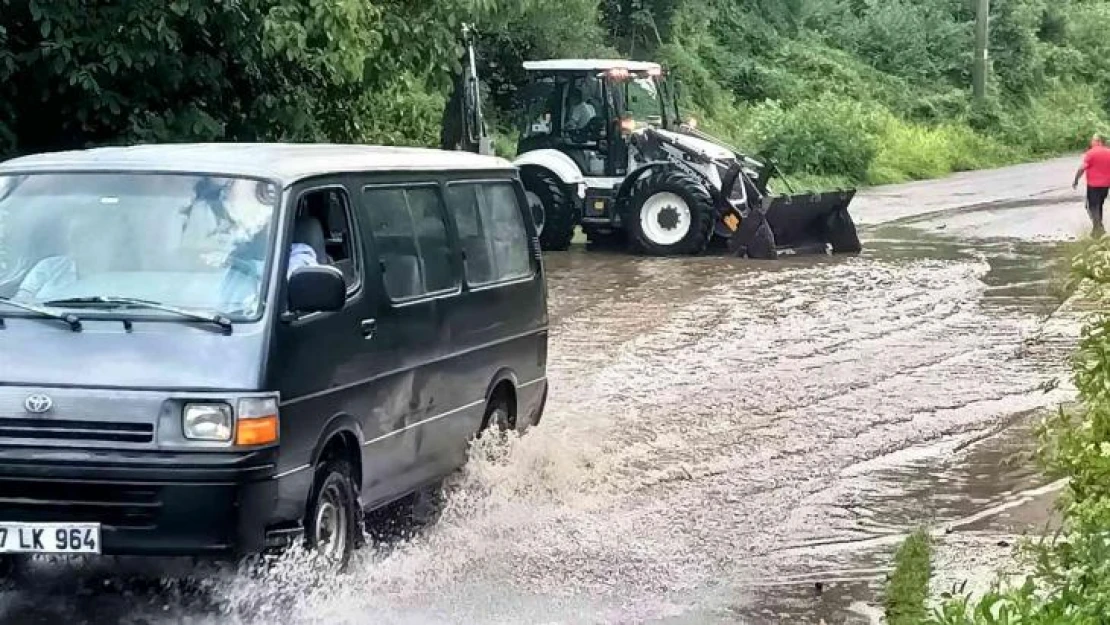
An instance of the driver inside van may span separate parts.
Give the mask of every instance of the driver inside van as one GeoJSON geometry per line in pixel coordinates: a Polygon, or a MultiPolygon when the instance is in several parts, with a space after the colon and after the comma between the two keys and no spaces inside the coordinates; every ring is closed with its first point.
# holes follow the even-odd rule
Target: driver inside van
{"type": "Polygon", "coordinates": [[[63,232],[58,232],[56,224],[44,222],[40,227],[41,247],[47,247],[48,255],[37,262],[23,278],[13,298],[24,303],[46,301],[59,297],[62,291],[77,282],[80,273],[92,270],[108,261],[103,247],[83,244],[83,239],[95,232],[94,220],[90,215],[78,213],[66,220],[63,232]]]}
{"type": "MultiPolygon", "coordinates": [[[[43,302],[71,295],[65,291],[78,282],[81,275],[98,271],[112,261],[112,246],[90,245],[88,240],[98,238],[95,218],[88,214],[78,213],[65,220],[64,232],[59,232],[55,223],[42,224],[39,249],[45,247],[49,253],[34,265],[21,281],[12,299],[25,303],[43,302]]],[[[287,276],[291,276],[296,269],[320,264],[318,249],[323,250],[325,239],[318,220],[302,217],[298,222],[291,247],[287,276]]],[[[232,271],[229,284],[224,285],[225,294],[235,291],[235,284],[242,276],[232,271]]],[[[254,241],[247,244],[248,248],[263,241],[254,241]]],[[[236,301],[234,297],[225,297],[224,301],[236,301]]]]}

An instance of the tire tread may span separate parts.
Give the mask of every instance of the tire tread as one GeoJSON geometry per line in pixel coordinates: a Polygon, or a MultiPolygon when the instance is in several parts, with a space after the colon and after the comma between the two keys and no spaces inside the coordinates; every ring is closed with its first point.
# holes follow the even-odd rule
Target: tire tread
{"type": "Polygon", "coordinates": [[[571,193],[563,183],[547,171],[535,168],[525,168],[521,174],[522,183],[526,189],[536,194],[544,204],[545,219],[543,232],[539,236],[542,251],[564,251],[569,248],[580,220],[579,211],[574,202],[571,193]]]}
{"type": "Polygon", "coordinates": [[[623,220],[629,235],[629,241],[634,251],[654,256],[695,255],[701,254],[708,245],[715,218],[715,212],[712,197],[701,181],[676,168],[669,167],[655,169],[634,184],[623,220]],[[639,214],[646,200],[658,192],[672,192],[685,199],[691,211],[692,230],[682,241],[670,246],[661,246],[647,240],[641,230],[639,214]]]}

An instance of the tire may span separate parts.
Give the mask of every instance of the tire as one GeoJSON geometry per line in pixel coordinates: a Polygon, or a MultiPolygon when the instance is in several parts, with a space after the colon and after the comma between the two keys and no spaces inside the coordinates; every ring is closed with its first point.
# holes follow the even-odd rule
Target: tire
{"type": "Polygon", "coordinates": [[[486,408],[478,434],[479,438],[487,431],[493,429],[499,434],[516,429],[516,415],[509,393],[499,392],[491,398],[486,408]]]}
{"type": "Polygon", "coordinates": [[[715,213],[712,198],[702,182],[679,170],[671,168],[657,168],[646,176],[639,179],[634,185],[623,221],[634,251],[656,256],[695,255],[702,253],[707,246],[712,232],[715,213]]]}
{"type": "Polygon", "coordinates": [[[550,172],[542,169],[529,167],[522,170],[521,179],[524,187],[529,196],[530,209],[535,213],[536,207],[532,206],[533,201],[538,200],[543,214],[542,222],[537,219],[541,249],[545,251],[564,251],[569,248],[580,219],[579,209],[570,190],[550,172]]]}
{"type": "Polygon", "coordinates": [[[330,567],[337,572],[345,572],[361,535],[362,519],[357,492],[352,476],[352,468],[348,461],[340,459],[331,459],[323,462],[318,466],[305,520],[305,537],[308,548],[323,557],[330,567]]]}
{"type": "Polygon", "coordinates": [[[859,254],[862,250],[857,230],[853,220],[846,210],[840,210],[830,215],[826,222],[826,235],[831,246],[834,254],[859,254]]]}

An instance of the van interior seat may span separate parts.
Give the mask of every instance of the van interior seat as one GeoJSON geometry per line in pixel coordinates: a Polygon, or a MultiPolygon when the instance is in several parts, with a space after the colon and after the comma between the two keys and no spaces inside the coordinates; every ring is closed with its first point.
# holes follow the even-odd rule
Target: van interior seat
{"type": "Polygon", "coordinates": [[[383,271],[383,279],[388,294],[395,298],[402,299],[423,293],[422,263],[419,258],[414,255],[392,254],[380,254],[383,271]]]}
{"type": "Polygon", "coordinates": [[[462,247],[466,255],[466,265],[468,269],[468,278],[477,282],[482,282],[490,278],[489,273],[493,265],[487,240],[480,236],[470,236],[462,239],[462,247]]]}
{"type": "Polygon", "coordinates": [[[294,227],[293,242],[307,245],[313,249],[317,257],[317,261],[322,264],[331,264],[331,260],[326,251],[326,239],[322,223],[312,215],[301,215],[296,218],[294,227]]]}
{"type": "Polygon", "coordinates": [[[336,261],[332,264],[341,271],[348,286],[354,284],[357,279],[356,271],[354,262],[350,259],[346,259],[344,260],[336,261]]]}

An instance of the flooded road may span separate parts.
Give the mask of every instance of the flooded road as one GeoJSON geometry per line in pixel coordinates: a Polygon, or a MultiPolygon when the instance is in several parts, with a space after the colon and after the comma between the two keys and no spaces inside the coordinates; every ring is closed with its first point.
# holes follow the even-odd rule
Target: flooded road
{"type": "Polygon", "coordinates": [[[507,448],[485,447],[454,483],[441,520],[409,541],[363,552],[353,574],[340,581],[319,579],[293,560],[260,577],[211,570],[198,579],[155,583],[138,568],[144,583],[79,565],[37,565],[29,585],[0,594],[0,624],[80,623],[684,623],[869,622],[869,612],[898,538],[923,523],[952,530],[951,549],[941,557],[991,560],[1004,537],[1041,520],[1008,515],[1025,499],[1044,497],[1051,489],[1020,455],[1029,445],[1028,423],[1039,413],[1071,398],[1064,366],[1076,332],[1075,318],[1053,286],[1063,261],[1060,241],[1087,228],[1080,200],[1059,194],[1055,162],[1010,173],[987,172],[976,197],[974,179],[875,190],[857,202],[866,253],[856,258],[791,258],[773,264],[717,258],[652,260],[583,250],[547,255],[552,323],[550,366],[552,393],[543,425],[507,448]],[[1021,178],[1020,201],[997,200],[1007,179],[1021,178]],[[978,197],[1004,202],[961,213],[951,209],[978,197]]]}

